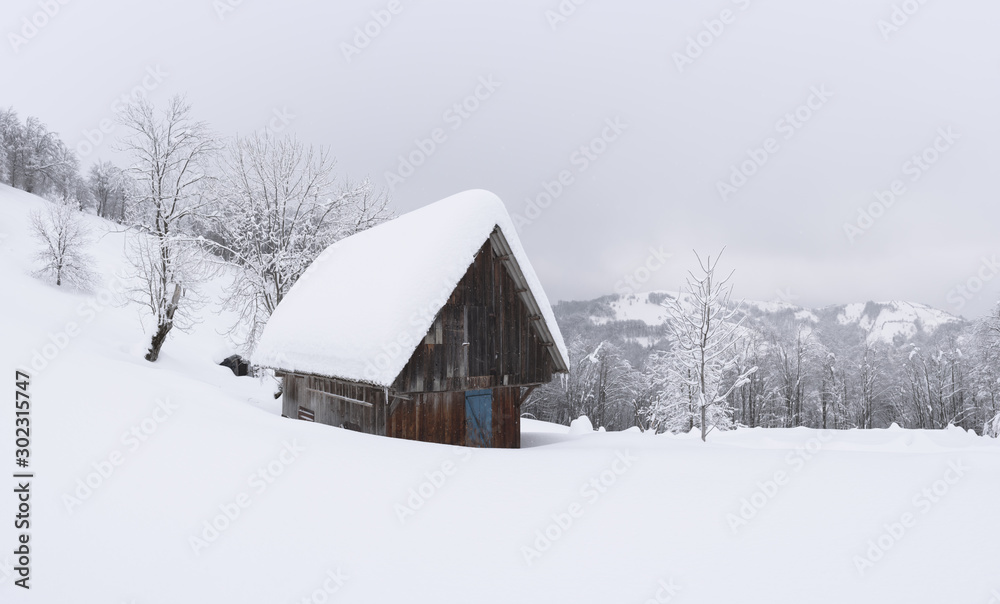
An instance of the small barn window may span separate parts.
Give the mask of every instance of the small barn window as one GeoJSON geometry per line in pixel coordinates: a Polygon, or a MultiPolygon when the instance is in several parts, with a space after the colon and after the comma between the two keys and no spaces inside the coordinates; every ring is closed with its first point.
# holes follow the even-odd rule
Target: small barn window
{"type": "Polygon", "coordinates": [[[302,406],[298,406],[298,419],[313,422],[315,422],[315,413],[314,411],[302,406]]]}

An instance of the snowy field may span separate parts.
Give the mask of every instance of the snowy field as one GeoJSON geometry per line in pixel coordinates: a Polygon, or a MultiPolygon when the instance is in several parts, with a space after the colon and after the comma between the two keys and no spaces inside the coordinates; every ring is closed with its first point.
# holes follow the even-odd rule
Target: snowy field
{"type": "MultiPolygon", "coordinates": [[[[209,307],[204,322],[190,334],[172,333],[157,364],[142,360],[147,342],[136,307],[117,305],[115,272],[122,268],[123,235],[96,218],[90,223],[102,236],[92,251],[105,284],[89,294],[66,291],[30,277],[35,244],[27,234],[28,212],[46,204],[37,198],[0,185],[0,277],[6,285],[0,329],[8,392],[14,389],[15,367],[29,370],[32,408],[31,590],[16,588],[14,479],[5,471],[0,506],[0,602],[91,603],[478,602],[905,603],[1000,603],[1000,443],[955,429],[936,433],[896,429],[829,433],[807,430],[741,430],[708,437],[594,432],[581,423],[569,428],[525,420],[522,450],[470,450],[375,437],[279,417],[273,382],[237,377],[215,364],[233,350],[220,332],[231,319],[209,307]]],[[[14,411],[9,403],[1,414],[4,468],[12,468],[14,411]]]]}

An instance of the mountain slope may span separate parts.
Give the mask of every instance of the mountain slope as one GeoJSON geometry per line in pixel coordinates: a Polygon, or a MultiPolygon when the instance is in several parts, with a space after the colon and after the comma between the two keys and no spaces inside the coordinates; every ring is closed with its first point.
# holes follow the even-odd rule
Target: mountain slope
{"type": "MultiPolygon", "coordinates": [[[[9,461],[0,500],[0,602],[270,603],[277,602],[642,602],[676,592],[676,602],[980,602],[994,589],[1000,544],[981,521],[992,516],[1000,491],[999,443],[957,430],[938,432],[887,430],[830,434],[806,430],[744,430],[714,435],[706,445],[694,437],[614,433],[567,433],[551,426],[532,426],[525,450],[468,450],[376,437],[279,417],[270,382],[236,377],[215,363],[231,349],[220,333],[232,320],[209,306],[195,331],[171,335],[157,364],[142,360],[147,337],[140,328],[138,306],[110,304],[124,240],[101,220],[89,220],[103,235],[93,249],[106,288],[83,294],[53,287],[30,277],[34,244],[24,233],[28,211],[45,206],[42,200],[0,186],[0,275],[7,288],[0,314],[1,360],[12,390],[15,366],[31,373],[31,461],[30,592],[15,586],[15,504],[9,461]],[[870,541],[890,544],[870,568],[857,561],[869,559],[870,541]],[[920,493],[955,478],[933,505],[920,493]],[[905,513],[917,518],[898,538],[889,534],[905,513]],[[44,362],[32,363],[49,344],[58,350],[44,362]]],[[[12,407],[2,413],[1,458],[14,458],[12,407]]],[[[224,285],[221,277],[206,289],[213,296],[224,285]]]]}

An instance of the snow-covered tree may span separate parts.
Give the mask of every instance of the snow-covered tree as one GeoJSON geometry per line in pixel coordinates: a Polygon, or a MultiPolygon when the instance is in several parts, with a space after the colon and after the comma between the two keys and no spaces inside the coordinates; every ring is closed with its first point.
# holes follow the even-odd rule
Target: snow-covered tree
{"type": "Polygon", "coordinates": [[[52,205],[47,210],[34,212],[30,216],[32,234],[42,246],[36,257],[42,266],[35,274],[52,278],[57,286],[68,285],[81,289],[86,289],[92,285],[95,277],[91,269],[94,261],[85,251],[90,242],[90,235],[79,212],[69,205],[52,205]]]}
{"type": "Polygon", "coordinates": [[[699,415],[693,382],[693,374],[685,366],[687,358],[683,352],[675,348],[668,351],[659,351],[653,354],[648,362],[646,375],[652,389],[652,399],[647,410],[648,420],[648,427],[656,432],[689,432],[698,424],[699,415]]]}
{"type": "Polygon", "coordinates": [[[338,179],[334,173],[335,161],[328,150],[307,146],[290,136],[278,138],[270,134],[256,134],[245,138],[236,138],[221,158],[220,177],[212,194],[219,213],[218,229],[225,255],[242,269],[228,289],[227,305],[241,317],[235,328],[246,327],[246,349],[252,349],[269,317],[291,287],[320,252],[332,243],[378,224],[390,217],[387,196],[368,180],[357,182],[338,179]]]}
{"type": "Polygon", "coordinates": [[[55,199],[65,200],[71,197],[76,198],[79,161],[75,154],[55,133],[50,131],[38,118],[29,117],[22,123],[13,109],[0,110],[0,181],[29,192],[55,199]]]}
{"type": "Polygon", "coordinates": [[[7,109],[0,109],[0,182],[12,185],[12,178],[10,170],[11,164],[11,155],[14,151],[15,142],[18,136],[20,124],[16,112],[11,108],[7,109]]]}
{"type": "Polygon", "coordinates": [[[735,373],[738,362],[741,323],[739,305],[733,305],[730,300],[732,287],[728,284],[732,274],[722,279],[717,279],[718,256],[714,261],[709,256],[705,261],[696,253],[700,273],[689,272],[684,291],[675,298],[669,298],[662,303],[666,311],[671,349],[658,357],[658,362],[651,365],[651,382],[663,386],[650,407],[651,426],[659,430],[681,423],[698,423],[703,442],[712,428],[728,428],[732,421],[727,399],[734,390],[745,384],[758,367],[750,367],[739,373],[735,373]]]}
{"type": "Polygon", "coordinates": [[[127,196],[128,198],[128,176],[119,168],[108,161],[100,161],[92,165],[88,175],[87,184],[98,216],[119,222],[123,222],[125,218],[127,196]]]}
{"type": "Polygon", "coordinates": [[[758,367],[758,370],[752,373],[745,384],[734,390],[733,399],[734,419],[738,425],[753,427],[769,425],[769,415],[779,398],[775,384],[778,380],[770,372],[765,370],[772,360],[774,353],[765,336],[756,329],[748,329],[741,343],[742,350],[739,355],[735,372],[741,375],[753,367],[758,367]]]}
{"type": "Polygon", "coordinates": [[[990,315],[978,322],[973,328],[972,349],[975,359],[970,377],[971,387],[976,405],[980,408],[984,434],[995,437],[1000,437],[1000,304],[998,304],[990,315]]]}
{"type": "Polygon", "coordinates": [[[776,381],[782,404],[783,414],[783,426],[792,427],[818,424],[812,419],[821,414],[822,398],[818,390],[809,387],[817,381],[817,374],[823,369],[823,361],[828,351],[818,339],[811,326],[798,325],[783,337],[772,342],[773,357],[776,365],[776,381]]]}
{"type": "Polygon", "coordinates": [[[839,428],[842,418],[846,416],[847,384],[844,370],[836,354],[828,351],[822,363],[822,376],[820,380],[820,414],[816,427],[824,429],[839,428]]]}
{"type": "Polygon", "coordinates": [[[190,105],[181,97],[173,97],[163,112],[158,112],[148,100],[142,99],[124,109],[118,118],[128,131],[120,147],[131,155],[134,163],[128,171],[135,182],[135,195],[128,220],[141,235],[133,239],[127,255],[142,286],[132,292],[135,298],[149,309],[155,324],[146,360],[157,361],[162,346],[177,321],[184,318],[184,302],[195,299],[193,287],[210,274],[202,252],[184,230],[206,210],[207,171],[219,146],[206,124],[192,119],[190,105]]]}

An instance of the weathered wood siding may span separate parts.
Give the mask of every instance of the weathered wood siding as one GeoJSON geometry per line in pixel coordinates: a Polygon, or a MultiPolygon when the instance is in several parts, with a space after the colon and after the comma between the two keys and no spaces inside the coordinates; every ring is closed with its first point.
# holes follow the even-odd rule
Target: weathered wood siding
{"type": "Polygon", "coordinates": [[[513,387],[493,388],[493,403],[492,407],[493,419],[493,448],[520,448],[520,410],[519,405],[521,387],[513,387]]]}
{"type": "MultiPolygon", "coordinates": [[[[398,400],[392,404],[386,435],[393,437],[462,446],[468,446],[465,409],[465,391],[433,392],[412,395],[413,400],[398,400]]],[[[521,387],[508,387],[492,388],[492,447],[497,448],[520,448],[520,411],[518,405],[521,387]]]]}
{"type": "Polygon", "coordinates": [[[444,392],[435,393],[413,394],[413,400],[398,400],[393,403],[386,435],[400,438],[454,445],[465,445],[465,392],[444,392]]]}
{"type": "Polygon", "coordinates": [[[551,355],[532,323],[541,318],[531,316],[506,268],[487,241],[437,317],[426,335],[393,385],[396,391],[406,393],[460,391],[514,385],[546,383],[551,379],[553,365],[551,355]]]}
{"type": "Polygon", "coordinates": [[[317,376],[290,373],[283,376],[283,390],[282,415],[291,418],[299,418],[301,407],[313,412],[316,422],[350,429],[371,434],[385,435],[385,417],[386,412],[384,391],[379,388],[317,376]],[[330,395],[336,395],[364,402],[368,405],[345,400],[330,395]]]}

